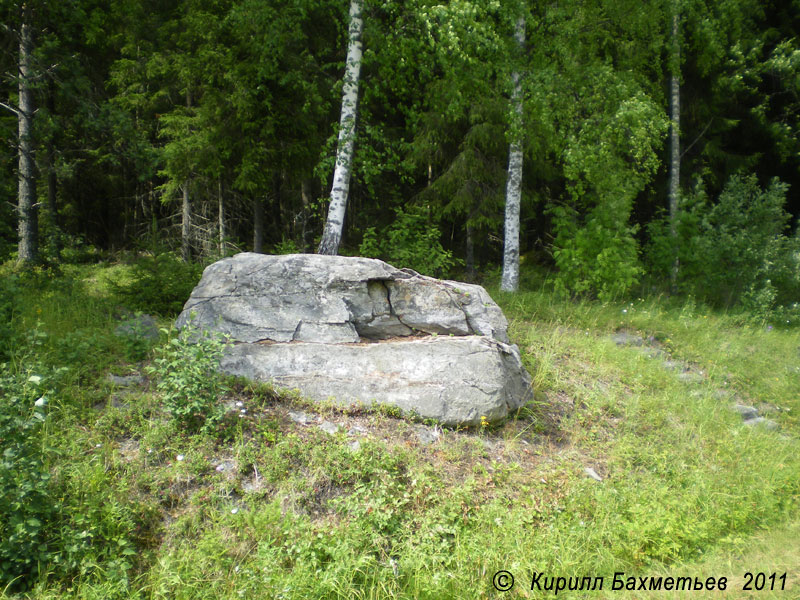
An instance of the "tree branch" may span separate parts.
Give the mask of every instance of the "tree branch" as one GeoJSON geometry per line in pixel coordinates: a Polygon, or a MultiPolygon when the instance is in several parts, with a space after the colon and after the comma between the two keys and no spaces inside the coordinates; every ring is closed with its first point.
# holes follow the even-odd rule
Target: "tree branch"
{"type": "Polygon", "coordinates": [[[701,139],[712,123],[714,119],[713,116],[703,130],[687,148],[680,154],[680,158],[683,158],[684,155],[701,139]]]}
{"type": "Polygon", "coordinates": [[[20,116],[20,111],[17,109],[11,106],[4,103],[0,102],[0,106],[9,110],[18,116],[20,116]]]}

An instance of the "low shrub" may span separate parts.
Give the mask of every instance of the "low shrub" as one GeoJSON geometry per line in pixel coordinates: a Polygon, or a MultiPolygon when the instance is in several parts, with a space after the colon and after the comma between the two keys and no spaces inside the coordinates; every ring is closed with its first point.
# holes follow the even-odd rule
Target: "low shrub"
{"type": "Polygon", "coordinates": [[[202,265],[184,262],[172,253],[167,252],[145,257],[138,258],[132,269],[132,281],[124,284],[112,283],[114,292],[127,307],[134,310],[163,315],[177,314],[182,308],[199,279],[202,272],[202,265]]]}
{"type": "Polygon", "coordinates": [[[667,217],[653,222],[648,228],[651,240],[648,249],[648,257],[654,271],[667,280],[675,255],[679,260],[679,288],[715,306],[742,306],[759,319],[800,316],[795,304],[800,296],[800,238],[786,236],[791,216],[784,210],[788,186],[775,179],[763,190],[754,176],[735,175],[730,179],[716,202],[712,203],[701,189],[684,200],[677,227],[677,241],[672,238],[667,217]]]}
{"type": "Polygon", "coordinates": [[[229,341],[220,335],[186,326],[168,340],[164,345],[155,349],[155,358],[149,372],[157,378],[157,388],[171,416],[182,426],[191,431],[211,432],[224,419],[225,409],[219,400],[229,389],[224,375],[218,371],[220,360],[229,341]]]}
{"type": "Polygon", "coordinates": [[[438,227],[430,222],[427,216],[421,209],[413,208],[406,210],[398,207],[396,220],[378,234],[373,226],[364,231],[362,243],[359,248],[359,255],[363,256],[384,259],[399,268],[410,268],[425,275],[438,276],[448,272],[458,261],[452,256],[452,252],[443,248],[440,241],[441,233],[438,227]]]}

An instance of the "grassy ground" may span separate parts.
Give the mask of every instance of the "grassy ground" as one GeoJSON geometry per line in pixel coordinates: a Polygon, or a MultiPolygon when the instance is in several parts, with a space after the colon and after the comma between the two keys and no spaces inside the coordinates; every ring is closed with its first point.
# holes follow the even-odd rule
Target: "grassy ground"
{"type": "Polygon", "coordinates": [[[50,537],[50,547],[61,562],[42,566],[41,581],[26,594],[32,598],[531,598],[552,596],[552,592],[529,590],[534,571],[550,577],[605,577],[604,592],[559,592],[558,597],[637,598],[650,596],[609,590],[615,570],[637,577],[665,575],[732,576],[727,595],[691,593],[694,598],[748,598],[741,588],[745,571],[789,573],[783,594],[754,593],[753,597],[800,597],[797,505],[800,488],[800,336],[797,329],[771,328],[684,302],[674,304],[659,298],[607,305],[559,301],[543,290],[496,296],[511,322],[511,333],[534,380],[535,402],[499,428],[468,431],[443,430],[371,409],[343,412],[278,395],[266,387],[235,383],[224,399],[233,423],[214,433],[189,434],[168,417],[156,389],[157,376],[147,371],[153,350],[113,336],[122,296],[110,281],[131,282],[130,267],[87,266],[18,286],[12,321],[18,337],[6,369],[28,377],[36,367],[53,380],[49,412],[41,439],[62,510],[50,537]],[[780,427],[746,426],[732,407],[737,403],[753,406],[780,427]],[[501,594],[493,588],[492,575],[503,568],[517,577],[513,590],[501,594]],[[117,389],[106,380],[107,373],[144,375],[142,384],[117,389]],[[644,347],[617,345],[610,337],[621,330],[643,338],[644,347]],[[333,436],[318,427],[325,421],[341,426],[333,436]],[[307,424],[298,424],[289,412],[305,412],[307,424]],[[591,467],[603,481],[586,475],[591,467]],[[422,434],[439,436],[428,444],[422,434]]]}

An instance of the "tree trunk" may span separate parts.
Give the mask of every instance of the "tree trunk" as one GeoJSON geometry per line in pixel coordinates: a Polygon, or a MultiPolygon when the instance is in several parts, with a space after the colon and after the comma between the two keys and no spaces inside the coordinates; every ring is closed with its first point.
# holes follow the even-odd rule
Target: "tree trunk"
{"type": "MultiPolygon", "coordinates": [[[[56,158],[55,145],[51,136],[47,143],[47,211],[49,215],[50,223],[52,229],[53,245],[57,260],[61,261],[61,252],[63,249],[62,230],[58,210],[57,193],[58,181],[56,171],[56,158]]],[[[51,79],[48,86],[48,110],[51,116],[55,116],[55,87],[51,79]]]]}
{"type": "MultiPolygon", "coordinates": [[[[500,289],[504,291],[517,291],[519,283],[519,258],[520,206],[523,159],[521,136],[523,117],[522,94],[520,75],[516,69],[512,74],[513,85],[511,98],[511,102],[513,111],[511,121],[512,141],[510,145],[506,193],[505,214],[503,271],[500,289]]],[[[524,18],[520,17],[516,25],[515,38],[521,50],[525,40],[525,25],[524,18]]]]}
{"type": "Polygon", "coordinates": [[[18,125],[18,260],[22,263],[32,263],[38,260],[38,209],[36,198],[34,147],[32,137],[32,123],[34,112],[33,94],[30,83],[32,76],[32,56],[33,42],[30,24],[30,7],[25,3],[22,7],[22,23],[20,29],[18,90],[19,94],[18,125]]]}
{"type": "MultiPolygon", "coordinates": [[[[183,194],[182,211],[181,250],[182,258],[184,262],[190,262],[192,253],[191,242],[192,209],[191,200],[189,189],[190,179],[188,175],[182,187],[183,194]]],[[[191,91],[187,89],[186,94],[186,106],[188,110],[192,105],[192,98],[191,91]]]]}
{"type": "Polygon", "coordinates": [[[351,0],[349,36],[346,70],[343,83],[342,103],[336,161],[328,215],[318,253],[330,255],[336,255],[341,242],[343,226],[349,190],[354,142],[362,51],[361,35],[363,22],[361,16],[362,0],[351,0]]]}
{"type": "Polygon", "coordinates": [[[672,238],[674,253],[674,260],[670,280],[671,293],[677,293],[677,282],[679,270],[679,244],[677,228],[679,205],[680,161],[680,86],[679,81],[680,65],[679,16],[676,3],[673,3],[674,11],[672,21],[672,37],[673,59],[670,81],[670,101],[671,123],[670,140],[671,150],[669,176],[669,199],[670,233],[672,238]]]}
{"type": "Polygon", "coordinates": [[[301,228],[301,232],[300,236],[301,242],[300,249],[302,253],[306,253],[308,248],[308,218],[311,209],[312,193],[311,180],[308,178],[303,178],[301,182],[301,199],[302,203],[301,228]]]}
{"type": "Polygon", "coordinates": [[[225,224],[225,211],[223,190],[222,179],[220,178],[218,182],[218,224],[219,246],[219,256],[225,256],[225,239],[227,234],[225,224]]]}
{"type": "Polygon", "coordinates": [[[280,172],[276,172],[273,176],[273,187],[271,216],[275,234],[275,240],[279,242],[283,241],[285,236],[284,229],[284,211],[282,195],[282,180],[280,172]]]}
{"type": "Polygon", "coordinates": [[[181,241],[181,256],[184,262],[190,262],[192,253],[191,244],[191,224],[192,212],[191,199],[189,191],[189,179],[182,185],[182,218],[181,241]]]}
{"type": "Polygon", "coordinates": [[[264,204],[263,200],[260,196],[256,196],[253,201],[254,219],[254,231],[253,252],[258,253],[263,253],[264,229],[264,204]]]}
{"type": "Polygon", "coordinates": [[[474,244],[473,235],[473,230],[468,218],[466,225],[465,258],[466,275],[467,281],[471,282],[475,280],[474,244]]]}

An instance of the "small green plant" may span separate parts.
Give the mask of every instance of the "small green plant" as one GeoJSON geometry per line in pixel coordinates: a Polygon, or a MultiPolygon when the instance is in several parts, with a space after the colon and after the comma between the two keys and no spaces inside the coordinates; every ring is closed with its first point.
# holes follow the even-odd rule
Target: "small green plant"
{"type": "Polygon", "coordinates": [[[229,340],[221,335],[187,326],[169,338],[165,344],[155,350],[154,365],[147,370],[157,378],[157,387],[171,416],[181,425],[192,431],[211,432],[223,419],[225,411],[219,400],[228,390],[226,379],[218,370],[219,364],[229,340]]]}
{"type": "Polygon", "coordinates": [[[13,320],[15,316],[19,311],[19,302],[20,290],[18,286],[18,279],[16,275],[0,276],[0,360],[7,359],[15,343],[15,332],[13,326],[13,320]]]}
{"type": "Polygon", "coordinates": [[[284,239],[275,245],[273,250],[274,254],[284,255],[289,254],[295,254],[301,252],[293,239],[284,239]]]}
{"type": "Polygon", "coordinates": [[[30,578],[36,576],[40,565],[45,565],[52,559],[53,549],[48,542],[47,530],[58,511],[57,502],[50,491],[50,474],[45,466],[45,454],[40,433],[46,418],[47,397],[44,386],[45,379],[37,368],[31,367],[19,373],[14,373],[4,364],[0,369],[0,440],[4,449],[0,456],[0,586],[10,584],[11,589],[27,587],[30,578]]]}

